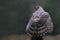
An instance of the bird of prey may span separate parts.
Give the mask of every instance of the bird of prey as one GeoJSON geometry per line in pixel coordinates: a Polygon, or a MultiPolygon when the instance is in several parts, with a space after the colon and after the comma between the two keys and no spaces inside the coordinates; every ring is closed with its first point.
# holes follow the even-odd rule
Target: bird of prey
{"type": "Polygon", "coordinates": [[[37,35],[43,37],[46,35],[48,34],[46,33],[51,33],[53,30],[53,23],[51,17],[48,12],[46,12],[40,5],[39,7],[32,15],[27,25],[26,30],[27,34],[32,35],[30,36],[37,35]]]}

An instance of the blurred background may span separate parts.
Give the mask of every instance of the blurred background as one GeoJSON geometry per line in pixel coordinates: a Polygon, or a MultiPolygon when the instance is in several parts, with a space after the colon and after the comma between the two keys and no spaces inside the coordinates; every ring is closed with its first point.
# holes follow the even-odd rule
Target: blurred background
{"type": "Polygon", "coordinates": [[[56,39],[60,40],[60,34],[59,36],[60,32],[60,0],[0,0],[0,40],[23,40],[23,38],[27,40],[28,40],[29,40],[30,36],[29,38],[25,33],[25,29],[28,22],[31,16],[35,9],[33,8],[38,4],[43,7],[45,11],[49,12],[50,16],[51,15],[54,25],[53,33],[49,36],[45,38],[47,38],[47,40],[58,40],[56,39]],[[29,39],[27,39],[27,38],[28,38],[29,39]]]}

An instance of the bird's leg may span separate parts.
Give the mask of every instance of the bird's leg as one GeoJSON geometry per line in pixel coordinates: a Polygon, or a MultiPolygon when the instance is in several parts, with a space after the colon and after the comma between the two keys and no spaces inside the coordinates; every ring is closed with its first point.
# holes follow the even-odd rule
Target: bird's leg
{"type": "Polygon", "coordinates": [[[31,40],[43,40],[43,37],[42,36],[34,35],[31,37],[31,40]]]}

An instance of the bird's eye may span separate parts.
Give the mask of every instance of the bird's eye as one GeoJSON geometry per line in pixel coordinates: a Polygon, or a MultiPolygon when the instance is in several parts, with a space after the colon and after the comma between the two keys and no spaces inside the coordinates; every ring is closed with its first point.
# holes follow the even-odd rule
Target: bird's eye
{"type": "Polygon", "coordinates": [[[39,18],[39,16],[36,16],[36,18],[39,18]]]}

